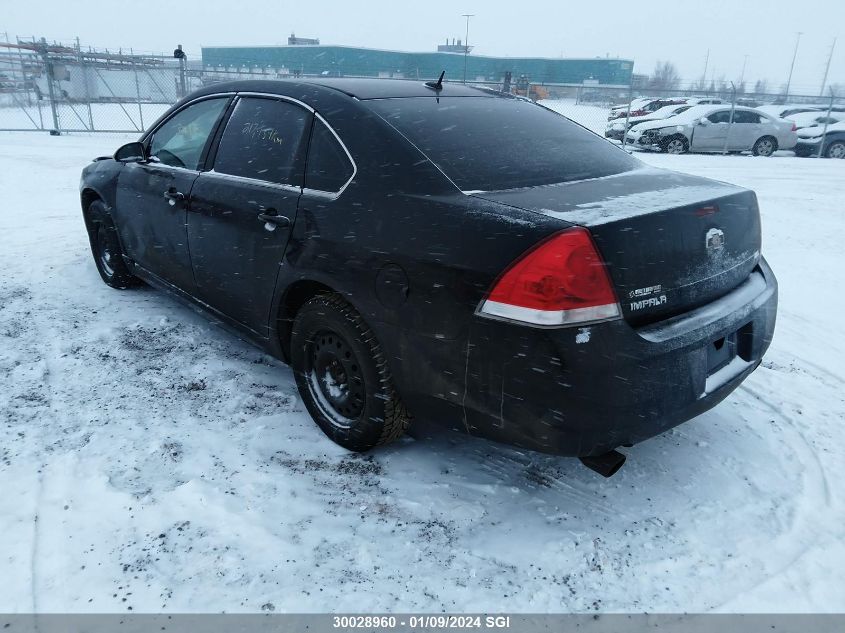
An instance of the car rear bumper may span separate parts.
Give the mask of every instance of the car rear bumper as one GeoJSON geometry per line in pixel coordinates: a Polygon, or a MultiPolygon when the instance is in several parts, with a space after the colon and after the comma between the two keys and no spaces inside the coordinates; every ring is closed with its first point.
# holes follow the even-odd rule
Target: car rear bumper
{"type": "Polygon", "coordinates": [[[597,455],[622,445],[643,441],[704,412],[721,402],[758,366],[771,341],[775,325],[778,283],[764,260],[740,287],[711,303],[684,314],[637,329],[620,320],[581,328],[539,329],[478,318],[465,343],[447,342],[414,373],[417,386],[432,380],[436,403],[430,398],[412,398],[411,409],[419,408],[449,420],[452,426],[494,440],[534,450],[563,455],[597,455]],[[715,352],[708,351],[720,341],[735,347],[736,355],[722,369],[710,369],[715,352]]]}

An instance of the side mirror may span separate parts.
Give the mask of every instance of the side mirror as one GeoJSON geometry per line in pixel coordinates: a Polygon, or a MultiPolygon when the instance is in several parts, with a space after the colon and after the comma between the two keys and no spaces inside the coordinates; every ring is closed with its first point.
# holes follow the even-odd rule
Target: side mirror
{"type": "Polygon", "coordinates": [[[710,120],[706,117],[701,117],[698,121],[698,125],[706,126],[710,124],[710,120]]]}
{"type": "Polygon", "coordinates": [[[147,160],[145,146],[140,142],[131,142],[120,147],[113,156],[114,160],[125,163],[132,162],[142,162],[147,160]]]}

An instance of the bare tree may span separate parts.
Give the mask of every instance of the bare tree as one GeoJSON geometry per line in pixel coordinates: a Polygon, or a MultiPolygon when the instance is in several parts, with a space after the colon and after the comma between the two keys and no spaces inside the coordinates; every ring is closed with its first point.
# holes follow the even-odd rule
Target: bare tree
{"type": "Polygon", "coordinates": [[[674,64],[668,61],[662,62],[658,61],[656,65],[653,73],[649,80],[649,88],[653,90],[664,91],[669,91],[676,90],[679,86],[681,82],[680,76],[674,64]]]}
{"type": "Polygon", "coordinates": [[[766,80],[756,80],[754,88],[754,94],[757,96],[762,96],[768,94],[768,84],[766,80]]]}

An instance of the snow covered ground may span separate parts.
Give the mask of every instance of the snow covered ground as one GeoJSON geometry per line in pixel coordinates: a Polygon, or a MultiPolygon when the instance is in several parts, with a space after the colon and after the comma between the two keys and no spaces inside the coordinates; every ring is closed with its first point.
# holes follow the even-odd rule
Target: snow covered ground
{"type": "Polygon", "coordinates": [[[845,161],[786,158],[645,155],[649,163],[733,182],[758,190],[764,222],[764,251],[781,282],[781,301],[776,338],[762,367],[720,407],[670,432],[627,450],[628,464],[607,481],[572,460],[530,453],[447,432],[403,441],[367,456],[350,455],[327,440],[304,412],[288,369],[155,290],[114,291],[101,283],[90,258],[77,201],[79,169],[93,156],[112,152],[123,138],[0,133],[0,611],[372,611],[823,611],[845,611],[845,479],[837,469],[845,462],[845,390],[841,243],[845,232],[845,161]]]}
{"type": "Polygon", "coordinates": [[[603,136],[607,125],[607,119],[611,108],[592,104],[577,104],[575,99],[551,99],[549,100],[542,100],[538,102],[551,110],[558,112],[600,135],[603,136]]]}

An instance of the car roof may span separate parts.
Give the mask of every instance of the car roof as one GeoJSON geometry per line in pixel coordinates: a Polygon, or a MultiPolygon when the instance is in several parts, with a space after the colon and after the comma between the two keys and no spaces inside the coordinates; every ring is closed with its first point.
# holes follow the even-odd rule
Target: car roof
{"type": "Polygon", "coordinates": [[[444,82],[440,91],[425,86],[425,80],[378,79],[356,78],[294,78],[277,80],[244,80],[212,84],[200,90],[196,94],[211,94],[218,92],[258,91],[287,96],[301,88],[311,86],[343,93],[360,100],[419,97],[453,97],[457,96],[492,97],[498,96],[492,91],[484,90],[457,83],[444,82]]]}

